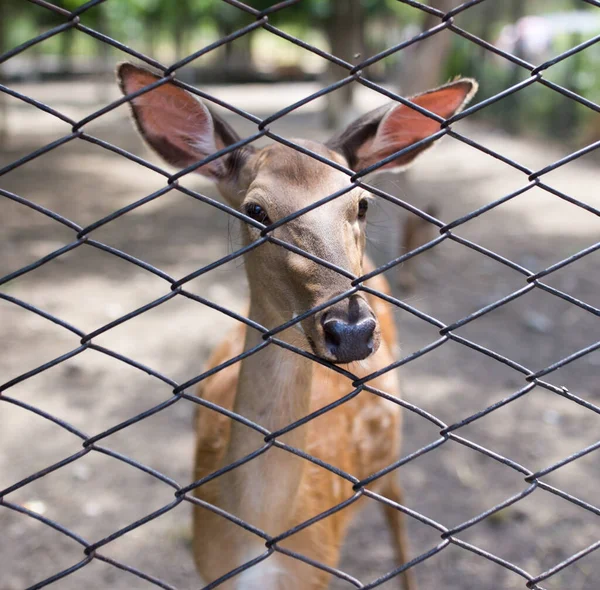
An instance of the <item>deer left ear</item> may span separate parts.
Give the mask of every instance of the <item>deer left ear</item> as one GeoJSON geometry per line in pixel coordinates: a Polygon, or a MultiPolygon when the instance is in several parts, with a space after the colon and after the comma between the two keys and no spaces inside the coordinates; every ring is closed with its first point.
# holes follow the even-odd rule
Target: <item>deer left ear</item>
{"type": "MultiPolygon", "coordinates": [[[[240,137],[226,122],[213,112],[202,102],[186,91],[168,82],[132,99],[129,104],[137,127],[147,144],[161,156],[167,163],[178,168],[184,168],[202,160],[216,152],[239,141],[240,137]]],[[[234,180],[241,161],[253,148],[247,147],[221,157],[200,167],[196,172],[218,182],[225,182],[234,180]]],[[[141,67],[128,63],[118,65],[117,76],[123,95],[132,94],[160,80],[157,75],[141,67]]]]}
{"type": "MultiPolygon", "coordinates": [[[[345,156],[353,170],[359,171],[411,145],[432,135],[441,129],[440,123],[407,106],[400,104],[388,104],[362,116],[341,133],[330,140],[327,146],[345,156]]],[[[446,85],[411,98],[411,102],[445,119],[461,111],[476,93],[478,86],[475,80],[465,78],[450,83],[446,85]]],[[[432,142],[401,155],[378,170],[404,168],[411,164],[417,156],[433,145],[432,142]]]]}

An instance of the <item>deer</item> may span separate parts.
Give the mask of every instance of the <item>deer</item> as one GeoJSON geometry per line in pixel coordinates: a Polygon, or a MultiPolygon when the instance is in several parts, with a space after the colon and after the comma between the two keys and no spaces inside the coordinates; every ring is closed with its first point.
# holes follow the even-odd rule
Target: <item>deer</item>
{"type": "MultiPolygon", "coordinates": [[[[401,223],[400,255],[408,253],[429,242],[435,238],[435,231],[436,227],[423,218],[413,215],[401,223]]],[[[414,257],[406,260],[398,272],[397,284],[400,289],[406,294],[414,292],[418,283],[418,276],[417,269],[420,261],[414,257]]],[[[438,207],[431,204],[424,207],[424,212],[431,217],[439,217],[438,207]]]]}
{"type": "MultiPolygon", "coordinates": [[[[391,295],[387,280],[378,273],[365,282],[370,291],[357,290],[345,298],[336,297],[349,291],[352,279],[375,269],[365,252],[366,215],[372,195],[356,185],[350,191],[273,228],[269,235],[294,247],[290,249],[269,241],[244,252],[244,264],[249,286],[248,320],[269,330],[288,324],[277,336],[284,345],[271,343],[201,380],[196,395],[226,412],[199,405],[196,415],[194,481],[208,480],[193,490],[193,557],[203,583],[229,590],[318,590],[327,588],[352,517],[365,501],[364,496],[349,502],[357,493],[351,481],[324,467],[323,463],[361,480],[397,461],[401,455],[401,426],[400,383],[395,371],[384,372],[368,383],[386,396],[363,390],[328,412],[318,412],[353,391],[352,379],[331,367],[340,367],[360,379],[393,363],[398,352],[392,305],[371,291],[391,295]],[[246,418],[276,436],[281,445],[273,445],[247,462],[243,458],[265,446],[265,434],[229,417],[227,411],[246,418]],[[308,526],[297,526],[347,501],[347,505],[308,526]],[[210,474],[237,461],[237,467],[210,479],[210,474]],[[294,428],[284,429],[314,412],[318,415],[294,428]],[[233,518],[247,522],[248,528],[241,528],[233,518]],[[307,351],[307,357],[293,351],[292,347],[307,351]],[[347,270],[343,275],[332,266],[347,270]]],[[[441,130],[440,122],[400,102],[392,102],[362,116],[325,143],[304,139],[291,140],[309,154],[277,141],[260,148],[248,143],[203,163],[196,171],[214,181],[226,204],[259,224],[241,223],[241,239],[248,246],[260,238],[262,229],[348,186],[350,176],[310,154],[314,154],[357,172],[441,130]]],[[[144,141],[169,165],[181,169],[201,162],[219,150],[240,142],[240,137],[218,113],[171,80],[155,85],[163,77],[130,62],[119,65],[117,75],[122,93],[128,98],[133,120],[144,141]]],[[[410,562],[402,490],[393,471],[369,483],[369,490],[381,495],[399,565],[410,562]]],[[[462,78],[409,99],[415,105],[446,120],[460,111],[475,93],[478,84],[472,79],[462,78]]],[[[262,332],[244,323],[233,329],[211,355],[206,369],[218,366],[264,342],[262,332]]],[[[429,147],[424,143],[385,164],[385,169],[404,168],[429,147]]],[[[416,590],[414,571],[408,566],[401,575],[404,590],[416,590]]]]}

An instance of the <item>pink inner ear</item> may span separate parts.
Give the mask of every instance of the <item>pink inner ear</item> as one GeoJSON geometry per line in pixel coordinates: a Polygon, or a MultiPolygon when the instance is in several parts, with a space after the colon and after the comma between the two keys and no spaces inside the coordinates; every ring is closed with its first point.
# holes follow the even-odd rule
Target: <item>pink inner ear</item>
{"type": "Polygon", "coordinates": [[[462,105],[466,98],[473,89],[473,83],[463,81],[444,88],[421,95],[410,100],[427,110],[440,116],[446,119],[453,115],[462,105]]]}
{"type": "MultiPolygon", "coordinates": [[[[392,109],[383,119],[378,129],[376,136],[370,145],[364,145],[359,154],[368,164],[363,163],[363,167],[386,157],[439,131],[441,127],[438,122],[407,106],[401,105],[392,109]]],[[[470,82],[461,82],[409,99],[414,103],[435,114],[447,119],[460,109],[473,87],[470,82]]],[[[399,160],[384,166],[389,167],[405,165],[418,154],[410,153],[399,160]]]]}
{"type": "Polygon", "coordinates": [[[386,117],[380,126],[375,141],[375,148],[381,150],[389,149],[391,153],[422,139],[439,131],[440,125],[435,121],[427,117],[408,107],[400,106],[391,111],[386,117]]]}
{"type": "MultiPolygon", "coordinates": [[[[167,139],[170,143],[189,155],[191,161],[195,161],[216,151],[212,119],[207,109],[185,91],[168,82],[134,99],[133,102],[140,124],[149,140],[153,137],[167,139]]],[[[126,93],[132,93],[158,80],[150,73],[135,69],[123,71],[123,86],[126,93]]]]}

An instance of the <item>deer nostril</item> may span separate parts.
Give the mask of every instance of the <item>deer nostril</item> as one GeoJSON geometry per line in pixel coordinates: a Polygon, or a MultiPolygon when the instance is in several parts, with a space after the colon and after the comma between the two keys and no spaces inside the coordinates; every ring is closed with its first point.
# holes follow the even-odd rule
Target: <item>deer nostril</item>
{"type": "Polygon", "coordinates": [[[330,319],[324,318],[322,324],[324,332],[325,342],[330,353],[336,358],[337,362],[350,362],[363,359],[370,355],[374,349],[374,344],[373,339],[376,326],[375,320],[371,318],[367,318],[355,323],[350,323],[337,319],[330,319]]]}
{"type": "Polygon", "coordinates": [[[332,347],[337,347],[341,344],[345,329],[345,324],[338,320],[333,319],[324,322],[323,327],[325,335],[325,339],[328,346],[332,347]]]}

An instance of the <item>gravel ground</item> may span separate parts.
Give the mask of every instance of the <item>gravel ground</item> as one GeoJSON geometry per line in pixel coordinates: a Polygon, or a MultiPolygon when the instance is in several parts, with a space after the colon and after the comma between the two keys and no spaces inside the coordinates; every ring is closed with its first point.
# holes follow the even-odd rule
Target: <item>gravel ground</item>
{"type": "MultiPolygon", "coordinates": [[[[92,543],[171,502],[173,490],[152,477],[105,454],[93,452],[7,495],[6,500],[44,514],[92,543]]],[[[164,280],[93,247],[82,246],[3,286],[1,291],[37,306],[88,333],[169,292],[164,280]]],[[[77,139],[1,177],[0,186],[85,225],[162,187],[163,178],[95,145],[77,139]]],[[[97,351],[89,350],[8,389],[5,394],[63,419],[90,436],[167,400],[171,390],[158,380],[97,351]]],[[[238,232],[225,214],[181,194],[170,193],[94,231],[94,238],[153,264],[178,278],[224,255],[239,244],[238,232]]],[[[459,538],[537,575],[600,539],[599,516],[539,488],[527,497],[460,534],[459,538]]],[[[459,431],[460,435],[532,470],[544,468],[597,441],[600,418],[595,412],[539,387],[459,431]]],[[[598,241],[599,217],[535,188],[454,231],[534,271],[542,269],[598,241]]],[[[409,507],[449,527],[455,527],[527,488],[521,473],[451,440],[399,469],[409,507]]],[[[458,334],[537,371],[600,339],[599,318],[538,288],[457,330],[458,334]]],[[[128,356],[182,383],[200,372],[209,353],[233,321],[184,297],[177,297],[95,338],[96,343],[128,356]]],[[[449,342],[402,368],[405,399],[451,425],[517,391],[526,384],[520,373],[457,342],[449,342]]],[[[526,184],[524,175],[456,140],[448,139],[412,169],[408,179],[382,178],[379,184],[421,207],[436,202],[443,220],[451,220],[526,184]]],[[[520,274],[449,239],[418,258],[419,284],[404,300],[449,324],[525,285],[520,274]]],[[[21,590],[83,559],[80,545],[31,518],[0,505],[0,590],[21,590]]],[[[103,553],[183,590],[198,587],[190,552],[190,507],[184,504],[101,548],[103,553]]],[[[192,404],[184,401],[103,439],[100,444],[161,472],[183,484],[190,481],[193,441],[192,404]]],[[[53,423],[14,404],[0,404],[0,490],[80,450],[80,440],[53,423]]],[[[79,337],[13,304],[0,299],[0,382],[4,382],[77,347],[79,337]]],[[[421,590],[504,590],[525,588],[523,577],[453,544],[415,568],[421,590]]],[[[21,205],[2,200],[0,276],[13,271],[71,242],[74,232],[21,205]]],[[[366,582],[395,567],[379,507],[369,505],[356,520],[345,546],[342,569],[366,582]]],[[[11,99],[11,134],[0,151],[0,167],[69,132],[68,126],[11,99]]],[[[535,170],[567,154],[568,148],[512,138],[481,125],[460,123],[460,131],[535,170]]],[[[244,311],[246,286],[241,266],[233,262],[191,282],[191,291],[240,312],[244,311]]],[[[600,254],[594,253],[546,278],[547,283],[596,307],[600,306],[600,254]]],[[[213,88],[217,95],[263,116],[313,90],[309,84],[278,87],[213,88]]],[[[51,587],[63,590],[97,589],[130,590],[154,587],[148,582],[96,560],[51,587]]],[[[99,106],[94,85],[53,83],[17,87],[78,119],[99,106]]],[[[594,452],[546,476],[543,481],[598,507],[600,477],[594,452]]],[[[599,208],[598,165],[590,155],[548,174],[547,183],[599,208]]],[[[545,377],[593,404],[600,403],[598,350],[545,377]]],[[[371,252],[380,264],[398,255],[402,213],[379,202],[369,230],[371,252]]],[[[600,560],[595,552],[543,583],[553,590],[598,590],[600,560]]],[[[121,108],[89,125],[88,132],[138,154],[147,155],[121,108]]],[[[405,311],[396,312],[403,356],[435,340],[439,335],[430,325],[405,311]]],[[[437,429],[416,414],[405,412],[404,453],[408,454],[439,438],[437,429]]],[[[323,137],[316,106],[310,105],[275,126],[282,134],[323,137]]],[[[426,551],[441,541],[437,531],[411,518],[409,525],[413,555],[426,551]]],[[[207,195],[216,195],[213,187],[198,178],[185,181],[207,195]]],[[[363,94],[357,108],[376,106],[372,96],[363,94]]],[[[387,273],[395,285],[402,268],[387,273]]],[[[348,583],[334,582],[335,589],[349,588],[348,583]]]]}

